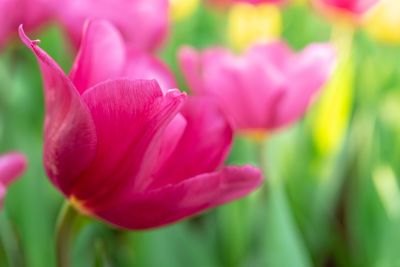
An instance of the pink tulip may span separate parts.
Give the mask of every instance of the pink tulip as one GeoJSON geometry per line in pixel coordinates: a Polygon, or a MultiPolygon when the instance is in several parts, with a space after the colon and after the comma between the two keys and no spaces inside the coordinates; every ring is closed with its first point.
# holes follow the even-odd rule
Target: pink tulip
{"type": "Polygon", "coordinates": [[[108,79],[126,77],[137,79],[156,79],[165,92],[169,89],[176,88],[176,82],[173,74],[166,65],[155,57],[147,53],[138,51],[137,50],[127,46],[122,37],[116,28],[108,22],[104,20],[95,20],[86,22],[83,33],[82,42],[78,54],[69,76],[74,83],[76,87],[81,93],[88,88],[108,79]]]}
{"type": "Polygon", "coordinates": [[[38,42],[29,40],[20,27],[21,40],[35,53],[43,75],[46,109],[44,131],[44,163],[46,172],[51,181],[79,211],[123,228],[130,229],[147,229],[169,224],[221,204],[245,196],[260,185],[262,178],[259,170],[250,166],[239,167],[231,166],[219,168],[226,158],[232,142],[232,129],[217,105],[210,100],[194,98],[185,103],[186,95],[176,89],[163,91],[155,80],[134,80],[109,76],[120,73],[119,67],[124,60],[121,47],[112,42],[114,30],[110,25],[101,21],[89,25],[70,77],[66,76],[56,62],[37,46],[38,42]]]}
{"type": "Polygon", "coordinates": [[[334,63],[335,53],[329,44],[311,44],[299,53],[294,53],[282,42],[275,43],[255,46],[251,48],[242,56],[238,56],[222,48],[212,48],[200,53],[189,47],[185,47],[180,50],[179,59],[183,73],[191,89],[198,95],[207,95],[213,97],[222,107],[227,115],[233,119],[235,129],[245,131],[268,131],[283,127],[299,119],[305,112],[331,74],[334,63]]]}
{"type": "Polygon", "coordinates": [[[0,210],[3,205],[3,199],[6,192],[6,188],[20,176],[24,171],[27,165],[25,157],[21,154],[13,152],[15,153],[8,153],[0,156],[0,210]]]}
{"type": "Polygon", "coordinates": [[[54,9],[60,21],[66,28],[76,47],[80,45],[81,34],[84,24],[87,19],[106,19],[112,22],[120,31],[131,48],[148,51],[153,50],[160,45],[165,38],[168,27],[168,13],[169,1],[167,0],[68,0],[63,0],[56,4],[54,9]]]}
{"type": "Polygon", "coordinates": [[[1,22],[0,27],[0,49],[4,44],[12,35],[17,33],[17,29],[20,24],[24,24],[28,31],[33,31],[39,27],[51,18],[51,12],[50,8],[52,0],[0,0],[0,18],[1,22]]]}
{"type": "Polygon", "coordinates": [[[368,11],[376,4],[380,1],[378,0],[313,0],[315,5],[318,7],[325,9],[333,8],[339,10],[348,12],[357,16],[365,14],[368,11]]]}

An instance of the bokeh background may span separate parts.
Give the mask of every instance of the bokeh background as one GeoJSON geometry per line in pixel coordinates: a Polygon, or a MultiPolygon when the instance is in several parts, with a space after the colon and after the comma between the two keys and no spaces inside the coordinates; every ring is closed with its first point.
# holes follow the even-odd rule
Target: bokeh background
{"type": "MultiPolygon", "coordinates": [[[[175,73],[181,90],[188,90],[177,65],[176,54],[179,47],[187,43],[199,49],[220,44],[239,51],[260,36],[263,42],[271,38],[284,38],[296,51],[313,42],[327,41],[338,45],[339,60],[335,73],[316,102],[304,118],[293,126],[269,135],[267,142],[262,144],[238,135],[227,163],[240,165],[248,163],[262,167],[267,181],[263,187],[248,197],[193,218],[164,228],[143,232],[121,231],[87,218],[80,219],[73,248],[73,266],[161,266],[172,267],[187,266],[202,267],[225,266],[231,267],[246,266],[372,266],[383,267],[400,266],[400,189],[399,185],[400,145],[400,47],[397,43],[400,33],[400,23],[387,30],[378,15],[370,16],[369,21],[357,22],[357,26],[350,26],[342,19],[319,13],[304,1],[294,1],[258,12],[238,7],[221,8],[211,4],[189,0],[184,4],[173,1],[169,34],[159,54],[175,73]],[[260,166],[260,156],[264,163],[260,166]]],[[[0,53],[0,151],[19,150],[25,153],[30,161],[27,173],[9,189],[3,210],[0,214],[0,240],[4,248],[0,253],[0,266],[29,266],[38,267],[55,266],[54,232],[58,214],[64,200],[46,178],[42,165],[42,130],[44,110],[41,75],[34,56],[16,37],[0,53]]],[[[41,45],[68,73],[75,55],[64,33],[56,23],[47,23],[41,30],[29,35],[41,40],[41,45]]]]}

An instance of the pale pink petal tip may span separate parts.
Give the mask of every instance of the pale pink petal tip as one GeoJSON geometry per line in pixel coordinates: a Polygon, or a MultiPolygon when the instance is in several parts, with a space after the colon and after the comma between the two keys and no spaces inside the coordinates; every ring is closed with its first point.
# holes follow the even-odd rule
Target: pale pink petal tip
{"type": "Polygon", "coordinates": [[[6,186],[11,183],[19,177],[25,170],[27,166],[27,161],[25,156],[19,153],[15,152],[11,152],[4,155],[0,156],[0,184],[2,184],[6,186]]]}
{"type": "Polygon", "coordinates": [[[15,152],[11,152],[0,156],[0,211],[3,206],[3,199],[6,193],[6,188],[20,176],[25,170],[27,165],[27,161],[24,155],[15,152]]]}
{"type": "Polygon", "coordinates": [[[22,23],[19,27],[19,35],[20,39],[24,42],[26,46],[31,47],[32,47],[38,44],[39,42],[40,44],[40,40],[33,40],[33,41],[28,38],[23,29],[23,27],[22,23]]]}
{"type": "Polygon", "coordinates": [[[187,96],[186,92],[182,92],[178,89],[169,89],[166,94],[166,96],[171,97],[176,97],[181,96],[185,98],[187,97],[187,96]]]}

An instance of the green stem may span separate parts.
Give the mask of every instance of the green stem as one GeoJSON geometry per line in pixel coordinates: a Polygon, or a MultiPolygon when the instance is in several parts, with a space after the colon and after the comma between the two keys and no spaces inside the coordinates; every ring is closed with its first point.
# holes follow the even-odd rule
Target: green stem
{"type": "Polygon", "coordinates": [[[266,146],[266,142],[264,139],[264,141],[256,143],[256,154],[258,163],[260,168],[264,171],[265,163],[266,165],[265,150],[266,146]]]}
{"type": "Polygon", "coordinates": [[[265,140],[257,143],[256,151],[256,155],[258,163],[259,168],[260,168],[265,179],[264,183],[261,188],[261,189],[258,194],[260,195],[258,197],[262,202],[266,200],[265,199],[268,193],[268,187],[270,187],[272,182],[272,176],[268,167],[268,162],[266,153],[268,152],[266,150],[268,139],[265,140]]]}
{"type": "Polygon", "coordinates": [[[14,230],[10,222],[7,214],[7,210],[3,209],[0,213],[0,262],[3,262],[1,257],[8,259],[9,265],[12,266],[19,266],[23,265],[23,259],[18,241],[17,233],[14,230]]]}
{"type": "Polygon", "coordinates": [[[56,242],[57,264],[58,267],[67,267],[71,266],[71,257],[72,235],[72,231],[78,214],[74,208],[66,202],[62,208],[59,217],[57,225],[56,236],[56,242]]]}
{"type": "Polygon", "coordinates": [[[4,245],[3,247],[3,242],[0,238],[0,264],[9,264],[8,262],[9,260],[7,256],[6,250],[4,245]]]}
{"type": "Polygon", "coordinates": [[[339,22],[334,25],[333,26],[331,36],[331,41],[336,44],[339,50],[338,52],[338,56],[339,62],[346,60],[351,56],[351,51],[352,49],[355,29],[353,25],[343,22],[339,22]]]}

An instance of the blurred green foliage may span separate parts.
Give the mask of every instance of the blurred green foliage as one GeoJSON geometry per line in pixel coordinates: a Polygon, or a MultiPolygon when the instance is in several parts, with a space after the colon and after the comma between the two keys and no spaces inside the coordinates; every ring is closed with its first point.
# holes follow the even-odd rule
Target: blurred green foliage
{"type": "MultiPolygon", "coordinates": [[[[321,155],[316,148],[312,132],[313,127],[312,110],[305,120],[284,131],[271,136],[265,147],[237,137],[228,164],[261,164],[267,179],[264,187],[246,198],[169,227],[145,232],[123,232],[87,218],[81,218],[76,231],[77,236],[73,248],[73,266],[163,266],[167,267],[190,266],[204,267],[275,266],[283,267],[312,266],[372,266],[383,267],[400,266],[400,255],[397,250],[400,238],[400,191],[398,182],[400,174],[400,47],[390,47],[377,43],[360,30],[355,35],[352,53],[355,58],[355,95],[349,127],[339,151],[331,155],[321,155]],[[257,158],[258,153],[265,159],[262,163],[257,158]]],[[[8,48],[0,57],[0,151],[19,150],[27,154],[30,164],[27,174],[8,191],[5,208],[0,215],[0,241],[5,249],[0,249],[0,266],[29,266],[38,267],[55,266],[54,232],[57,215],[62,205],[63,199],[46,178],[42,166],[42,127],[44,110],[40,72],[35,59],[29,50],[19,43],[8,48]]],[[[224,15],[201,7],[190,19],[173,24],[169,39],[160,55],[171,67],[177,76],[182,90],[187,90],[179,71],[176,60],[176,50],[185,43],[200,48],[212,45],[226,45],[224,15]]],[[[289,6],[283,10],[283,37],[297,50],[312,42],[330,40],[331,25],[304,6],[289,6]]],[[[54,26],[35,36],[42,40],[41,46],[68,72],[73,60],[72,50],[66,43],[62,32],[54,26]]]]}

